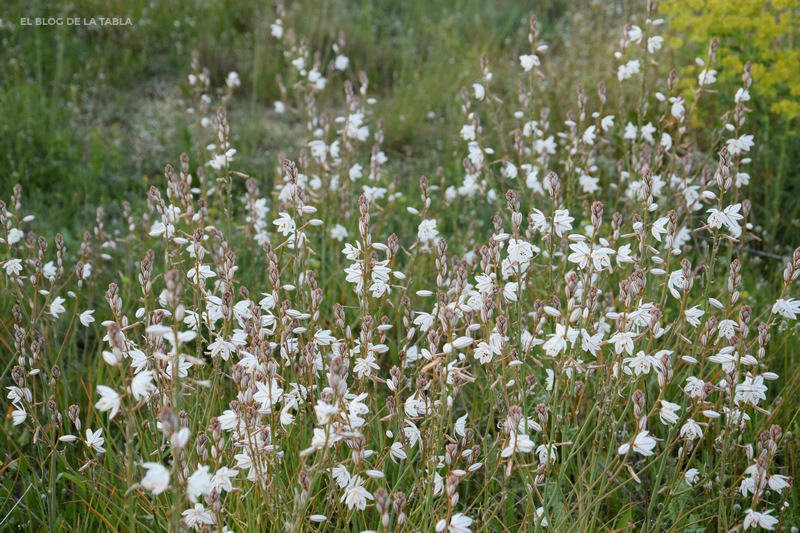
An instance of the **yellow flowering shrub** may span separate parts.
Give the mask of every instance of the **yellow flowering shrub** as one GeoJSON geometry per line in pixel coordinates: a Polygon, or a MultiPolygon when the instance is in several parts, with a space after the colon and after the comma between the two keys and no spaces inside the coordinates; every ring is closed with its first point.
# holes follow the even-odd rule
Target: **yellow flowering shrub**
{"type": "Polygon", "coordinates": [[[790,120],[800,117],[800,50],[796,46],[800,31],[797,17],[800,13],[800,0],[666,0],[661,6],[663,13],[669,17],[671,27],[684,36],[674,38],[672,45],[678,47],[685,45],[684,39],[703,47],[714,37],[719,38],[718,67],[720,78],[724,80],[740,76],[745,63],[750,60],[753,65],[752,73],[755,81],[752,91],[756,97],[768,104],[772,112],[790,120]]]}

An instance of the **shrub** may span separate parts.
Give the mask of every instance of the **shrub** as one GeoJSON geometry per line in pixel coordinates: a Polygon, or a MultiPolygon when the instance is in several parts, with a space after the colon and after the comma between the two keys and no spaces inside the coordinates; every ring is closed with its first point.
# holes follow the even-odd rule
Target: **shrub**
{"type": "Polygon", "coordinates": [[[793,120],[800,116],[800,73],[796,67],[800,62],[800,53],[793,45],[800,35],[795,19],[800,5],[796,0],[769,1],[765,0],[735,0],[731,1],[711,0],[669,0],[663,3],[664,12],[670,17],[670,25],[686,37],[676,37],[674,45],[681,46],[687,42],[703,46],[712,38],[717,37],[720,41],[720,77],[729,80],[740,73],[746,62],[753,64],[753,75],[758,82],[754,88],[754,97],[769,103],[770,111],[789,120],[793,120]]]}

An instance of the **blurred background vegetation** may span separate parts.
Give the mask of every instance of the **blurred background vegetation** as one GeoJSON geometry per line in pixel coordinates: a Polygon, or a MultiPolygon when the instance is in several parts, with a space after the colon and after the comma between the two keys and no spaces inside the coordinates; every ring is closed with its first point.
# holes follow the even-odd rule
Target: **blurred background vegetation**
{"type": "MultiPolygon", "coordinates": [[[[202,63],[211,69],[212,86],[220,86],[229,71],[238,71],[243,83],[229,109],[238,151],[237,168],[270,183],[279,151],[292,155],[303,140],[302,117],[277,119],[271,106],[280,95],[274,78],[285,62],[268,28],[275,18],[274,5],[257,0],[77,0],[63,3],[41,0],[9,0],[0,9],[0,196],[7,199],[14,183],[22,183],[28,208],[40,215],[39,225],[58,228],[70,241],[92,222],[97,203],[104,203],[112,217],[121,200],[142,201],[149,182],[160,179],[164,164],[191,148],[185,102],[192,49],[199,50],[202,63]],[[131,17],[132,26],[21,26],[21,17],[100,17],[131,17]]],[[[395,171],[415,182],[420,173],[433,174],[439,165],[460,176],[454,143],[459,126],[457,91],[476,80],[482,51],[496,62],[526,49],[527,16],[538,14],[543,40],[549,43],[548,61],[558,63],[559,78],[547,80],[542,96],[560,120],[573,105],[576,83],[591,87],[598,81],[615,77],[613,50],[621,35],[621,21],[645,12],[645,1],[486,0],[300,0],[286,3],[287,17],[298,33],[308,38],[312,49],[329,50],[342,31],[352,68],[368,72],[371,93],[379,98],[377,115],[385,119],[386,146],[395,171]]],[[[757,221],[772,233],[782,235],[789,246],[800,227],[800,149],[797,142],[800,87],[798,49],[798,0],[666,0],[661,7],[668,21],[664,32],[675,47],[661,59],[664,76],[674,65],[688,84],[694,73],[680,71],[704,53],[711,37],[720,38],[719,102],[707,101],[697,119],[718,122],[720,114],[732,97],[745,60],[754,62],[753,118],[756,145],[750,190],[757,221]]],[[[499,81],[505,68],[519,68],[515,61],[490,65],[499,81]]]]}

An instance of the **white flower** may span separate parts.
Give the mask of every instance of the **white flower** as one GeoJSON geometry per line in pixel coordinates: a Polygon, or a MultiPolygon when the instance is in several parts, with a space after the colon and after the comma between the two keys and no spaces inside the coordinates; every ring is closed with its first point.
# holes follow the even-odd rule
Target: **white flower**
{"type": "Polygon", "coordinates": [[[642,126],[640,133],[641,137],[647,141],[648,143],[653,144],[654,142],[654,138],[653,134],[656,132],[656,128],[651,124],[653,123],[649,122],[642,126]]]}
{"type": "Polygon", "coordinates": [[[501,451],[501,457],[505,458],[511,456],[514,452],[529,453],[534,449],[535,445],[533,441],[532,442],[528,436],[529,435],[519,434],[512,432],[509,439],[509,444],[501,451]]]}
{"type": "Polygon", "coordinates": [[[769,488],[781,494],[783,490],[791,487],[788,477],[783,475],[776,475],[778,474],[769,476],[768,483],[769,488]]]}
{"type": "Polygon", "coordinates": [[[150,394],[155,391],[155,387],[153,383],[154,374],[152,370],[144,370],[137,373],[131,382],[131,393],[136,401],[149,398],[150,394]]]}
{"type": "Polygon", "coordinates": [[[3,267],[5,271],[7,276],[17,276],[21,273],[22,269],[22,261],[19,259],[11,259],[3,263],[3,267]]]}
{"type": "Polygon", "coordinates": [[[61,297],[57,297],[53,299],[50,305],[50,313],[53,317],[57,319],[61,313],[64,313],[66,309],[63,305],[65,299],[61,297]]]}
{"type": "Polygon", "coordinates": [[[673,425],[678,422],[679,416],[677,413],[681,408],[680,405],[663,400],[661,400],[661,408],[659,411],[659,416],[662,423],[666,425],[673,425]]]}
{"type": "Polygon", "coordinates": [[[375,357],[372,352],[369,352],[365,358],[357,357],[353,369],[359,379],[363,379],[366,376],[372,375],[372,369],[378,370],[380,368],[376,361],[375,357]]]}
{"type": "Polygon", "coordinates": [[[17,426],[25,422],[27,417],[27,413],[21,405],[13,404],[16,409],[12,410],[11,414],[13,422],[13,426],[17,426]]]}
{"type": "Polygon", "coordinates": [[[23,238],[24,232],[17,228],[11,228],[8,233],[7,243],[10,245],[16,244],[18,242],[23,238]]]}
{"type": "Polygon", "coordinates": [[[729,153],[733,156],[744,153],[749,152],[752,147],[754,146],[753,135],[741,135],[740,137],[729,139],[726,142],[729,153]]]}
{"type": "Polygon", "coordinates": [[[671,97],[670,101],[672,105],[670,111],[672,116],[679,121],[683,121],[685,117],[685,112],[686,112],[684,104],[685,100],[682,95],[678,97],[671,97]]]}
{"type": "Polygon", "coordinates": [[[535,513],[535,521],[538,522],[539,526],[543,528],[548,527],[549,523],[545,512],[543,507],[538,507],[535,513]]]}
{"type": "Polygon", "coordinates": [[[113,419],[117,413],[120,407],[121,398],[117,392],[109,387],[98,384],[97,391],[101,398],[95,405],[95,408],[102,412],[111,411],[109,419],[113,419]]]}
{"type": "Polygon", "coordinates": [[[340,54],[335,58],[334,65],[337,70],[342,71],[346,70],[349,65],[349,58],[346,56],[340,54]]]}
{"type": "Polygon", "coordinates": [[[493,356],[500,353],[499,347],[494,346],[484,341],[480,341],[475,349],[474,354],[475,358],[482,364],[486,364],[492,361],[493,356]]]}
{"type": "Polygon", "coordinates": [[[270,26],[271,35],[277,39],[281,39],[283,35],[282,19],[278,19],[274,22],[270,26]]]}
{"type": "Polygon", "coordinates": [[[386,195],[387,189],[383,187],[372,187],[365,185],[364,188],[364,195],[370,202],[374,202],[383,199],[386,195]]]}
{"type": "Polygon", "coordinates": [[[580,269],[586,269],[591,262],[594,270],[601,271],[605,268],[611,268],[611,261],[609,256],[614,254],[615,251],[607,247],[592,248],[584,242],[579,242],[570,244],[570,248],[574,252],[568,256],[568,261],[578,264],[580,269]]]}
{"type": "Polygon", "coordinates": [[[540,63],[539,57],[533,54],[526,55],[520,55],[519,59],[521,67],[523,68],[525,72],[529,72],[535,67],[539,67],[540,63]]]}
{"type": "Polygon", "coordinates": [[[471,86],[473,87],[474,95],[477,100],[483,100],[485,96],[485,91],[484,86],[478,83],[475,83],[471,86]]]}
{"type": "Polygon", "coordinates": [[[197,502],[199,497],[209,494],[211,490],[211,476],[209,472],[209,466],[198,466],[197,470],[188,478],[186,490],[187,495],[192,503],[197,502]]]}
{"type": "Polygon", "coordinates": [[[205,280],[216,276],[216,274],[209,265],[199,265],[199,268],[191,268],[187,273],[187,278],[193,281],[198,284],[203,284],[205,280]]]}
{"type": "Polygon", "coordinates": [[[236,353],[236,346],[233,342],[227,341],[221,337],[217,337],[215,341],[208,345],[207,353],[214,357],[220,357],[224,360],[227,361],[232,353],[236,353]]]}
{"type": "Polygon", "coordinates": [[[719,229],[725,226],[734,238],[738,238],[743,233],[738,221],[744,218],[740,213],[741,207],[741,202],[727,207],[723,211],[713,208],[706,211],[710,214],[707,220],[708,226],[713,229],[719,229]]]}
{"type": "Polygon", "coordinates": [[[696,484],[700,480],[699,471],[697,468],[688,469],[684,475],[684,478],[687,484],[692,485],[696,484]]]}
{"type": "Polygon", "coordinates": [[[511,302],[515,302],[518,300],[517,293],[518,287],[518,283],[514,282],[508,282],[503,289],[503,295],[506,301],[511,302]]]}
{"type": "Polygon", "coordinates": [[[460,131],[460,135],[464,141],[475,141],[476,137],[476,129],[474,125],[470,124],[465,124],[460,131]]]}
{"type": "Polygon", "coordinates": [[[659,242],[661,242],[661,236],[668,233],[666,226],[669,221],[669,217],[661,217],[654,222],[651,228],[651,232],[654,238],[659,242]]]}
{"type": "Polygon", "coordinates": [[[241,83],[238,73],[234,71],[229,72],[226,78],[226,85],[232,89],[240,87],[241,83]]]}
{"type": "Polygon", "coordinates": [[[640,351],[633,357],[627,357],[623,359],[623,364],[626,365],[627,369],[622,369],[628,374],[632,373],[637,377],[650,372],[651,368],[661,369],[661,362],[655,357],[651,355],[647,355],[644,351],[640,351]]]}
{"type": "Polygon", "coordinates": [[[393,461],[397,462],[399,460],[403,460],[407,459],[407,455],[403,448],[402,443],[397,441],[392,444],[389,451],[393,461]]]}
{"type": "Polygon", "coordinates": [[[418,229],[418,239],[423,243],[428,243],[434,240],[439,234],[437,227],[437,221],[434,219],[426,219],[421,222],[418,229]]]}
{"type": "Polygon", "coordinates": [[[567,348],[567,340],[570,328],[569,329],[562,324],[556,324],[555,331],[542,346],[546,353],[550,357],[556,357],[567,348]]]}
{"type": "Polygon", "coordinates": [[[704,69],[698,76],[698,81],[699,85],[703,86],[708,85],[715,83],[717,71],[715,70],[704,69]]]}
{"type": "Polygon", "coordinates": [[[616,253],[616,261],[618,265],[625,263],[630,263],[634,262],[634,258],[631,255],[631,244],[627,244],[619,247],[616,253]]]}
{"type": "Polygon", "coordinates": [[[673,143],[672,138],[667,132],[663,132],[659,143],[666,151],[669,151],[672,147],[673,143]]]}
{"type": "Polygon", "coordinates": [[[363,168],[360,163],[356,163],[349,169],[348,175],[351,181],[356,181],[363,177],[363,168]]]}
{"type": "Polygon", "coordinates": [[[547,391],[552,391],[553,389],[554,384],[555,374],[553,370],[549,368],[545,370],[546,374],[545,383],[545,387],[547,391]]]}
{"type": "Polygon", "coordinates": [[[773,510],[768,510],[764,512],[758,512],[748,508],[745,512],[745,519],[743,525],[744,531],[752,527],[760,527],[767,530],[773,530],[775,525],[779,523],[779,519],[770,515],[773,510]]]}
{"type": "Polygon", "coordinates": [[[588,145],[594,145],[594,140],[596,136],[595,132],[596,128],[594,125],[587,127],[582,137],[583,142],[588,145]]]}
{"type": "Polygon", "coordinates": [[[337,485],[341,488],[345,488],[349,484],[352,477],[347,470],[345,466],[340,464],[334,467],[331,472],[333,478],[337,485]]]}
{"type": "Polygon", "coordinates": [[[743,88],[739,88],[736,93],[735,96],[735,102],[738,103],[745,102],[750,100],[750,95],[748,90],[743,88]]]}
{"type": "Polygon", "coordinates": [[[726,319],[719,322],[718,328],[719,336],[726,338],[730,340],[736,335],[736,329],[738,326],[737,322],[733,320],[726,319]]]}
{"type": "Polygon", "coordinates": [[[335,240],[342,242],[349,236],[349,234],[346,228],[340,224],[337,224],[331,228],[330,233],[331,237],[335,240]]]}
{"type": "Polygon", "coordinates": [[[191,435],[190,429],[186,428],[181,428],[180,430],[174,433],[170,437],[170,442],[173,449],[179,450],[185,447],[191,435]]]}
{"type": "Polygon", "coordinates": [[[687,383],[683,390],[687,394],[692,398],[703,398],[705,395],[704,388],[705,390],[705,382],[693,376],[690,376],[686,379],[687,383]]]}
{"type": "Polygon", "coordinates": [[[149,462],[141,464],[147,471],[145,477],[141,480],[140,485],[147,490],[149,490],[153,495],[157,495],[163,492],[168,488],[170,480],[170,472],[162,464],[153,462],[149,462]]]}
{"type": "Polygon", "coordinates": [[[692,441],[702,437],[703,433],[702,429],[697,422],[690,418],[682,426],[680,432],[680,437],[692,441]]]}
{"type": "Polygon", "coordinates": [[[614,121],[615,117],[612,115],[606,115],[601,121],[601,128],[606,132],[614,126],[614,121]]]}
{"type": "Polygon", "coordinates": [[[546,463],[555,464],[558,459],[557,449],[555,444],[542,444],[537,447],[536,452],[538,459],[540,463],[546,463]]]}
{"type": "Polygon", "coordinates": [[[261,409],[268,413],[272,411],[272,405],[281,400],[284,390],[279,385],[273,377],[268,386],[260,381],[256,382],[257,392],[253,395],[253,399],[261,404],[261,409]]]}
{"type": "Polygon", "coordinates": [[[200,525],[213,525],[215,522],[215,516],[200,503],[196,503],[193,508],[183,511],[182,516],[184,517],[183,521],[189,529],[194,527],[200,529],[200,525]]]}
{"type": "Polygon", "coordinates": [[[513,164],[508,161],[505,166],[501,171],[503,176],[508,179],[515,179],[518,175],[518,171],[517,167],[513,164]]]}
{"type": "MultiPolygon", "coordinates": [[[[235,149],[230,149],[223,154],[214,155],[208,163],[209,166],[216,170],[220,170],[228,167],[230,162],[232,162],[237,150],[235,149]]],[[[174,229],[170,223],[169,227],[159,230],[163,233],[166,232],[167,237],[171,236],[174,229]]],[[[154,235],[152,231],[150,235],[154,235]]]]}
{"type": "Polygon", "coordinates": [[[547,154],[552,155],[556,153],[556,143],[552,135],[544,139],[536,139],[534,143],[534,151],[539,154],[547,154]]]}
{"type": "Polygon", "coordinates": [[[367,500],[373,500],[374,498],[370,492],[363,487],[364,480],[359,476],[355,476],[350,479],[348,484],[340,501],[346,504],[349,510],[351,510],[355,508],[362,511],[366,508],[367,500]]]}
{"type": "Polygon", "coordinates": [[[680,291],[682,291],[685,285],[686,281],[682,270],[678,270],[671,272],[667,282],[669,291],[674,298],[678,299],[682,298],[681,297],[680,291]]]}
{"type": "Polygon", "coordinates": [[[800,315],[800,301],[793,298],[787,299],[778,299],[772,307],[772,312],[780,315],[786,318],[797,320],[798,315],[800,315]]]}
{"type": "Polygon", "coordinates": [[[218,469],[212,477],[211,482],[211,489],[214,490],[229,492],[233,491],[233,486],[231,481],[240,471],[223,466],[218,469]]]}
{"type": "Polygon", "coordinates": [[[320,399],[314,407],[314,411],[319,425],[324,425],[328,424],[332,417],[336,415],[338,411],[335,405],[325,402],[320,399]]]}
{"type": "Polygon", "coordinates": [[[104,440],[102,436],[103,429],[101,428],[94,432],[88,427],[86,433],[86,438],[84,442],[86,446],[93,449],[98,453],[105,453],[105,449],[103,448],[104,440]]]}
{"type": "Polygon", "coordinates": [[[750,181],[750,175],[745,172],[737,172],[735,176],[735,183],[737,188],[740,188],[749,185],[750,181]]]}
{"type": "Polygon", "coordinates": [[[518,239],[512,238],[508,240],[507,251],[509,260],[520,265],[529,263],[535,254],[539,252],[539,249],[528,242],[518,239]]]}
{"type": "Polygon", "coordinates": [[[600,190],[599,183],[599,178],[595,178],[586,174],[582,174],[579,178],[579,183],[584,193],[590,194],[594,193],[600,190]]]}
{"type": "Polygon", "coordinates": [[[648,53],[653,54],[657,51],[661,49],[663,42],[663,37],[659,36],[655,36],[648,38],[647,47],[648,53]]]}
{"type": "Polygon", "coordinates": [[[447,530],[450,533],[471,533],[471,526],[474,520],[467,516],[462,513],[457,513],[452,516],[447,530]]]}
{"type": "Polygon", "coordinates": [[[273,221],[273,224],[277,226],[279,232],[284,236],[288,236],[294,233],[296,229],[296,225],[295,222],[288,213],[284,212],[279,213],[279,218],[273,221]]]}
{"type": "Polygon", "coordinates": [[[648,431],[646,430],[636,434],[632,444],[626,443],[621,446],[618,451],[619,455],[624,455],[628,453],[631,448],[636,452],[643,456],[650,456],[654,455],[653,449],[655,448],[657,442],[654,438],[650,436],[648,431]]]}
{"type": "Polygon", "coordinates": [[[746,375],[742,383],[736,385],[734,400],[737,405],[743,402],[756,406],[760,400],[766,400],[766,394],[767,388],[764,384],[764,378],[761,376],[754,376],[746,375]]]}
{"type": "Polygon", "coordinates": [[[468,156],[470,160],[474,165],[479,166],[483,163],[484,159],[484,153],[480,146],[477,142],[473,141],[468,144],[469,155],[468,156]]]}
{"type": "Polygon", "coordinates": [[[573,229],[571,224],[574,220],[574,218],[570,216],[569,211],[565,209],[555,210],[554,220],[553,218],[553,225],[556,233],[560,238],[563,234],[563,232],[568,231],[573,229]]]}
{"type": "Polygon", "coordinates": [[[685,311],[685,316],[687,323],[688,323],[695,328],[701,324],[699,318],[703,316],[705,312],[697,306],[695,306],[685,311]]]}
{"type": "Polygon", "coordinates": [[[312,70],[308,72],[308,81],[313,85],[316,90],[322,90],[326,87],[327,79],[322,76],[316,69],[312,69],[312,70]]]}
{"type": "Polygon", "coordinates": [[[468,413],[457,419],[454,428],[455,433],[463,438],[466,434],[466,424],[468,416],[468,413]]]}
{"type": "Polygon", "coordinates": [[[640,73],[640,64],[639,60],[630,60],[626,64],[619,66],[617,75],[619,81],[623,81],[629,79],[635,74],[640,73]]]}
{"type": "Polygon", "coordinates": [[[585,351],[590,352],[596,358],[601,350],[601,345],[604,335],[602,331],[590,336],[588,330],[582,329],[581,334],[581,348],[585,351]]]}
{"type": "Polygon", "coordinates": [[[631,355],[633,354],[635,333],[630,331],[617,331],[609,339],[614,345],[616,354],[620,354],[624,351],[631,355]]]}
{"type": "Polygon", "coordinates": [[[79,315],[79,320],[83,326],[88,327],[91,323],[95,322],[95,318],[92,316],[95,310],[86,310],[79,315]]]}

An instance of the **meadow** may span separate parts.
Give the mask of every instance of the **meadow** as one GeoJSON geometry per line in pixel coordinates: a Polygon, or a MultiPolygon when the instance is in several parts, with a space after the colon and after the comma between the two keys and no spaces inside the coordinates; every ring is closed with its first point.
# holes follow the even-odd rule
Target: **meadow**
{"type": "Polygon", "coordinates": [[[131,2],[81,0],[61,5],[13,1],[0,8],[0,378],[4,389],[0,475],[0,529],[63,531],[682,531],[798,530],[800,502],[792,483],[798,472],[800,229],[796,1],[498,2],[463,1],[131,2]],[[130,17],[131,25],[28,25],[25,17],[89,18],[130,17]]]}

